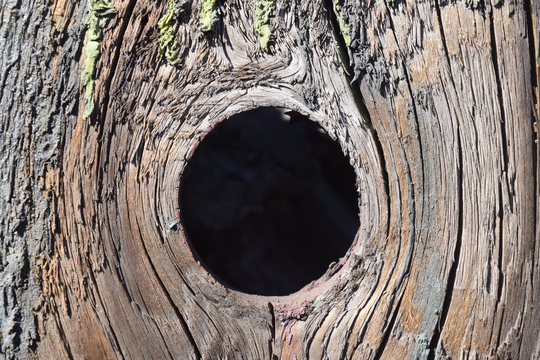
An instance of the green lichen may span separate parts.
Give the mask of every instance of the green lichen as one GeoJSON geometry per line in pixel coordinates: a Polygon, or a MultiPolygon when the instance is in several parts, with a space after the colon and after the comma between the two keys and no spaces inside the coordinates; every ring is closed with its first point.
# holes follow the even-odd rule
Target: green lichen
{"type": "Polygon", "coordinates": [[[351,43],[350,28],[345,22],[343,19],[342,14],[342,9],[340,3],[339,5],[339,0],[332,0],[333,4],[333,10],[337,18],[340,30],[341,33],[346,46],[349,47],[351,43]]]}
{"type": "Polygon", "coordinates": [[[177,0],[169,0],[166,14],[159,20],[158,24],[160,36],[159,56],[161,57],[165,56],[168,62],[173,66],[177,64],[179,60],[178,51],[178,42],[174,34],[172,25],[172,21],[177,4],[177,0]]]}
{"type": "Polygon", "coordinates": [[[268,50],[268,44],[271,34],[269,23],[269,18],[274,2],[273,0],[256,0],[254,5],[255,7],[255,14],[254,29],[258,36],[259,42],[263,50],[266,51],[268,50]]]}
{"type": "Polygon", "coordinates": [[[216,2],[218,0],[202,0],[200,16],[199,21],[200,27],[203,32],[212,31],[214,26],[218,19],[216,2]]]}
{"type": "Polygon", "coordinates": [[[94,109],[94,90],[95,84],[94,77],[96,61],[100,53],[100,46],[99,42],[102,33],[102,29],[106,22],[107,16],[112,14],[116,11],[109,0],[90,0],[88,7],[89,12],[89,16],[86,23],[87,29],[87,41],[85,54],[86,58],[81,77],[82,82],[85,87],[85,109],[83,114],[83,118],[88,118],[92,113],[94,109]]]}

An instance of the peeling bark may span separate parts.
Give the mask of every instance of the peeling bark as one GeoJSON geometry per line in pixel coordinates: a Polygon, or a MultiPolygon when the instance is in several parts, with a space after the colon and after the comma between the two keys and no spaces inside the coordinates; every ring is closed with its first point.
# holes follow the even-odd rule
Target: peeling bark
{"type": "Polygon", "coordinates": [[[160,19],[169,12],[168,2],[110,1],[116,11],[103,26],[99,54],[94,71],[94,113],[84,119],[85,88],[81,82],[87,45],[86,24],[88,4],[67,0],[53,0],[49,3],[2,0],[0,30],[0,177],[1,354],[7,358],[78,358],[285,359],[504,358],[534,359],[540,357],[540,220],[538,125],[540,91],[539,1],[340,1],[307,2],[275,0],[266,24],[272,36],[263,50],[254,24],[255,2],[232,1],[214,2],[212,31],[201,31],[201,1],[179,0],[166,24],[175,39],[174,67],[160,56],[160,19]],[[284,107],[310,117],[338,141],[356,169],[361,227],[347,255],[323,277],[288,297],[266,297],[242,294],[219,284],[192,255],[180,219],[179,180],[187,160],[202,137],[223,119],[258,106],[284,107]]]}

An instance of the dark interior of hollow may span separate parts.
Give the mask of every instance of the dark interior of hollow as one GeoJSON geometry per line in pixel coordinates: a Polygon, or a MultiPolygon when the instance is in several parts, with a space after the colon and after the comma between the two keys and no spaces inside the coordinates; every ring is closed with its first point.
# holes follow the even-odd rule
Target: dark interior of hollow
{"type": "Polygon", "coordinates": [[[334,141],[315,123],[297,113],[287,113],[275,108],[258,108],[232,117],[220,123],[198,145],[181,178],[180,208],[185,232],[198,257],[215,276],[226,285],[246,293],[273,296],[291,294],[324,274],[330,264],[345,255],[352,243],[359,226],[358,199],[354,172],[338,143],[334,141]]]}

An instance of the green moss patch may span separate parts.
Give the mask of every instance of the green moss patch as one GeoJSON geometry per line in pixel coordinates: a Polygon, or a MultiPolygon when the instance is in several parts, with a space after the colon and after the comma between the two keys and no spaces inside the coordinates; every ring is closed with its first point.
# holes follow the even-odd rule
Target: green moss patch
{"type": "Polygon", "coordinates": [[[178,51],[178,42],[174,34],[172,24],[175,11],[177,3],[177,0],[169,0],[166,14],[159,20],[158,24],[160,36],[159,41],[160,41],[159,52],[160,57],[166,56],[165,57],[169,63],[173,66],[177,64],[179,60],[178,51]]]}
{"type": "Polygon", "coordinates": [[[112,14],[116,11],[112,5],[108,0],[91,0],[89,3],[89,16],[86,23],[87,29],[87,41],[85,53],[86,57],[81,77],[82,82],[85,87],[85,108],[83,118],[88,118],[92,113],[94,109],[94,92],[95,82],[94,78],[96,61],[100,53],[100,46],[99,42],[102,34],[102,29],[107,20],[107,16],[112,14]]]}
{"type": "Polygon", "coordinates": [[[258,36],[259,42],[263,50],[266,51],[268,50],[268,44],[271,34],[269,23],[269,18],[273,7],[274,1],[272,0],[256,0],[254,5],[255,7],[255,14],[254,29],[258,36]]]}
{"type": "Polygon", "coordinates": [[[200,17],[199,22],[201,30],[205,32],[212,31],[216,22],[218,20],[216,0],[202,0],[200,17]]]}

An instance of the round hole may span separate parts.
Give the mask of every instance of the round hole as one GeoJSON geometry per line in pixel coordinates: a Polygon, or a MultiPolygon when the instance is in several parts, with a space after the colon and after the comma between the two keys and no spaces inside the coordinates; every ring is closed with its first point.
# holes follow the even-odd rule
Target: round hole
{"type": "Polygon", "coordinates": [[[334,141],[314,122],[295,112],[284,112],[276,108],[260,108],[238,114],[218,124],[197,146],[182,175],[180,206],[185,233],[195,254],[211,273],[225,285],[246,293],[270,296],[288,295],[300,289],[325,273],[331,263],[344,256],[351,245],[359,226],[358,203],[354,172],[338,143],[334,141]]]}

